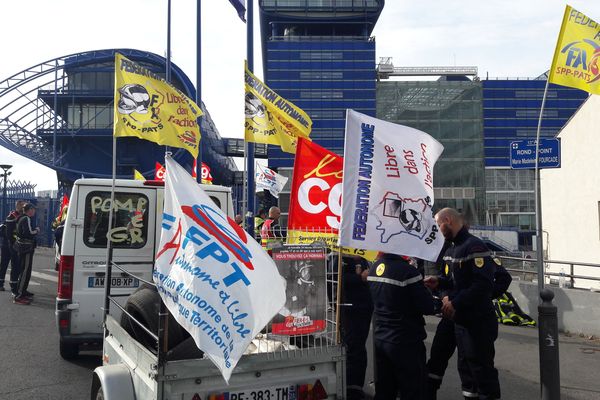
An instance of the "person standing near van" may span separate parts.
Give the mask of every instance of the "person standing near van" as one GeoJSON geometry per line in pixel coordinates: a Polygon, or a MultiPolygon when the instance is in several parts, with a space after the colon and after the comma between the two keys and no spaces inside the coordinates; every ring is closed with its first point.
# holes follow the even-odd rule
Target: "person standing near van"
{"type": "Polygon", "coordinates": [[[33,228],[32,219],[36,211],[35,207],[31,203],[27,203],[23,208],[23,213],[17,223],[16,232],[17,236],[14,247],[18,254],[21,268],[21,272],[17,287],[17,292],[13,300],[15,304],[27,305],[31,303],[33,293],[27,291],[28,285],[31,277],[33,256],[36,245],[36,238],[39,232],[39,228],[33,228]]]}
{"type": "Polygon", "coordinates": [[[21,200],[16,201],[15,209],[8,214],[3,224],[2,251],[0,259],[0,291],[5,291],[4,282],[9,263],[11,264],[10,283],[11,290],[15,295],[20,269],[17,253],[12,249],[16,238],[16,228],[17,222],[21,214],[25,201],[21,200]]]}

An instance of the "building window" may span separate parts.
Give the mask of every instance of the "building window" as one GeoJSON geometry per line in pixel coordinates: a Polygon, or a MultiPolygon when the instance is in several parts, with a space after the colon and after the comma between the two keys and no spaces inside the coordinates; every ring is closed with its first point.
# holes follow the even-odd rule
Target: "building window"
{"type": "Polygon", "coordinates": [[[86,104],[76,104],[68,106],[68,111],[67,115],[68,119],[68,125],[69,129],[108,129],[112,127],[113,111],[113,107],[108,105],[86,104]]]}
{"type": "Polygon", "coordinates": [[[344,55],[340,52],[303,52],[299,54],[301,60],[342,60],[344,55]]]}
{"type": "Polygon", "coordinates": [[[301,91],[300,95],[302,99],[343,99],[343,92],[339,91],[301,91]]]}
{"type": "Polygon", "coordinates": [[[303,80],[324,80],[343,79],[343,72],[314,71],[300,71],[300,78],[303,80]]]}
{"type": "Polygon", "coordinates": [[[146,245],[148,229],[148,199],[145,195],[137,193],[115,193],[115,209],[112,215],[113,221],[112,230],[108,233],[108,219],[110,211],[110,202],[111,192],[95,191],[86,195],[83,237],[85,245],[89,247],[106,247],[108,235],[115,248],[126,248],[137,249],[142,248],[146,245]]]}

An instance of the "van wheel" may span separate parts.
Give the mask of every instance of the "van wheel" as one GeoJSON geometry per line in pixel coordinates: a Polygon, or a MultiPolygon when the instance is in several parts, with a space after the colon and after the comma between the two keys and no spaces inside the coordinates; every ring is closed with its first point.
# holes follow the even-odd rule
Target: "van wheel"
{"type": "MultiPolygon", "coordinates": [[[[160,296],[154,288],[148,287],[142,287],[129,296],[124,308],[129,313],[146,328],[157,335],[158,332],[160,296]]],[[[121,325],[131,336],[146,347],[150,349],[156,350],[156,341],[126,315],[122,313],[121,325]]],[[[168,331],[168,348],[171,349],[184,340],[186,336],[183,329],[175,320],[171,314],[169,314],[168,331]]]]}
{"type": "Polygon", "coordinates": [[[95,374],[94,376],[94,380],[92,384],[92,391],[91,400],[103,400],[105,399],[101,385],[95,374]]]}
{"type": "Polygon", "coordinates": [[[67,343],[61,340],[59,345],[60,353],[61,357],[66,360],[71,360],[75,358],[79,355],[79,345],[77,344],[67,343]]]}

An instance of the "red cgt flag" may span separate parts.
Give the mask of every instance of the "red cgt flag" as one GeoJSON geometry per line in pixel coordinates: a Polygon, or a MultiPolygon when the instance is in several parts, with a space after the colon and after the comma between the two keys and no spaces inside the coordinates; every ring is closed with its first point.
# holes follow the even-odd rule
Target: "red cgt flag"
{"type": "MultiPolygon", "coordinates": [[[[202,162],[202,166],[201,173],[202,183],[207,184],[212,184],[213,178],[210,171],[210,168],[206,163],[202,162]]],[[[195,178],[197,177],[197,161],[198,160],[194,159],[192,171],[192,177],[195,178]]]]}
{"type": "Polygon", "coordinates": [[[337,235],[339,226],[341,211],[341,205],[343,158],[311,141],[299,137],[294,165],[288,223],[288,230],[302,229],[307,231],[332,233],[337,235]]]}
{"type": "Polygon", "coordinates": [[[155,180],[162,181],[164,181],[165,169],[165,168],[161,163],[157,162],[156,161],[155,168],[155,180]]]}

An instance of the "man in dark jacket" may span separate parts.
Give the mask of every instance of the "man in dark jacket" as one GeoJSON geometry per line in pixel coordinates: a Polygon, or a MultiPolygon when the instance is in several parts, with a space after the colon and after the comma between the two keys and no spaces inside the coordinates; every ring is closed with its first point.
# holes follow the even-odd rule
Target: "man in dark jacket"
{"type": "Polygon", "coordinates": [[[12,249],[16,238],[16,228],[17,222],[21,214],[22,208],[25,203],[23,200],[16,201],[15,209],[9,213],[4,222],[4,234],[2,240],[2,247],[0,261],[0,292],[5,290],[4,286],[5,278],[9,263],[11,264],[10,283],[11,291],[15,294],[19,276],[20,266],[17,253],[12,249]]]}
{"type": "MultiPolygon", "coordinates": [[[[441,385],[448,363],[456,348],[456,342],[454,325],[454,321],[448,318],[442,317],[437,327],[435,335],[432,342],[430,353],[430,358],[427,363],[428,378],[427,381],[427,400],[436,400],[438,391],[441,385]]],[[[493,298],[498,298],[507,291],[512,280],[511,276],[501,264],[499,259],[493,259],[497,263],[494,278],[494,287],[493,298]]],[[[461,378],[462,387],[472,387],[474,383],[473,377],[464,369],[461,378]]],[[[439,276],[443,279],[449,279],[449,266],[442,261],[439,276]]],[[[439,295],[443,298],[449,293],[445,291],[439,295]]],[[[446,245],[442,251],[444,254],[447,249],[446,245]]]]}
{"type": "Polygon", "coordinates": [[[368,280],[374,305],[375,323],[374,335],[376,364],[375,400],[395,399],[398,392],[402,400],[413,399],[422,399],[425,393],[425,382],[426,372],[425,368],[426,352],[424,341],[426,337],[424,315],[433,314],[434,306],[432,295],[423,284],[423,279],[416,268],[408,263],[407,258],[391,254],[382,254],[370,269],[368,280]]]}
{"type": "Polygon", "coordinates": [[[15,304],[27,305],[31,303],[33,294],[27,290],[31,276],[33,256],[36,245],[36,238],[40,228],[33,228],[33,224],[32,219],[35,214],[35,208],[33,204],[27,203],[23,208],[23,215],[21,215],[17,223],[17,227],[16,231],[17,237],[15,245],[15,249],[18,253],[20,263],[21,271],[15,296],[13,300],[15,304]]]}
{"type": "Polygon", "coordinates": [[[461,215],[455,209],[445,208],[438,212],[435,217],[440,230],[446,239],[453,243],[445,253],[444,261],[449,267],[450,274],[449,278],[439,277],[428,277],[424,283],[432,289],[448,290],[448,295],[443,298],[442,314],[455,322],[455,335],[458,351],[458,368],[462,383],[463,395],[466,399],[477,398],[484,400],[500,398],[500,388],[497,371],[494,366],[494,345],[498,332],[497,320],[492,303],[494,288],[494,276],[497,264],[491,257],[491,253],[482,241],[469,233],[461,215]]]}

